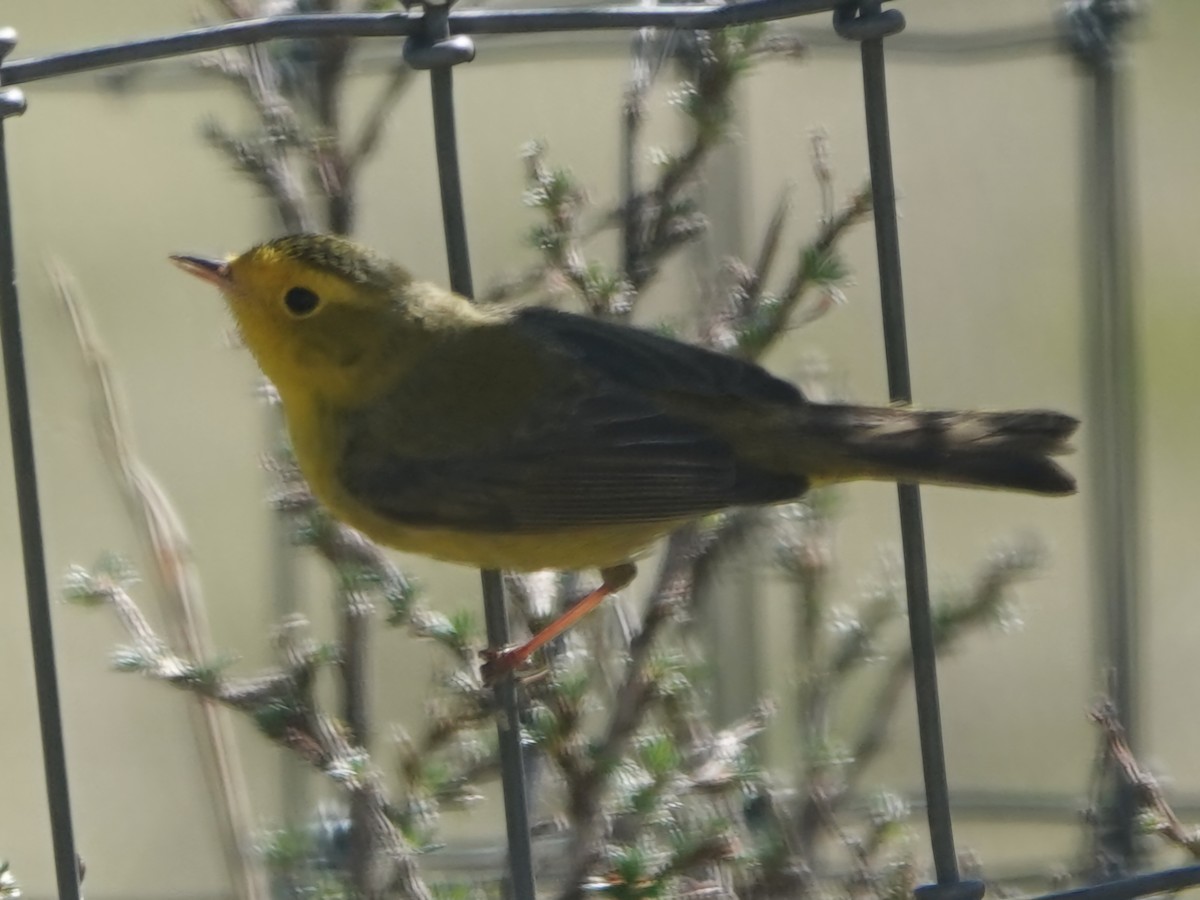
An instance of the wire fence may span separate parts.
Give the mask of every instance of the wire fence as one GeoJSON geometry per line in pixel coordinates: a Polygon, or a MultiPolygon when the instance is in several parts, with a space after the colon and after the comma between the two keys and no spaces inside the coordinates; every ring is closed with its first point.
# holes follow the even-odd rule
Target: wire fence
{"type": "MultiPolygon", "coordinates": [[[[43,753],[59,898],[74,900],[80,896],[54,647],[13,246],[13,231],[3,121],[26,110],[18,84],[233,46],[288,38],[405,37],[403,57],[412,68],[429,70],[438,174],[451,287],[469,297],[473,290],[455,127],[453,67],[474,58],[473,36],[538,34],[648,28],[696,30],[825,14],[832,16],[832,30],[805,26],[805,38],[822,45],[840,39],[860,46],[889,392],[893,401],[912,401],[887,99],[885,44],[906,26],[903,13],[876,0],[748,0],[721,6],[668,5],[614,8],[502,10],[459,10],[431,2],[412,12],[282,16],[196,29],[179,34],[27,59],[7,60],[16,45],[15,32],[0,32],[0,289],[0,328],[43,753]]],[[[1111,692],[1133,742],[1137,740],[1137,620],[1134,598],[1139,566],[1135,334],[1128,248],[1130,226],[1121,69],[1122,34],[1131,17],[1131,4],[1120,0],[1069,0],[1059,30],[1016,29],[965,41],[931,38],[908,41],[903,52],[960,59],[1044,52],[1048,46],[1067,44],[1087,76],[1092,104],[1084,135],[1086,195],[1090,200],[1084,259],[1091,314],[1087,318],[1089,452],[1098,475],[1093,550],[1101,568],[1094,578],[1104,632],[1104,660],[1112,670],[1111,692]]],[[[916,892],[943,900],[982,897],[984,884],[961,879],[953,832],[942,733],[920,493],[915,486],[899,485],[898,496],[925,796],[936,882],[916,892]]],[[[511,889],[522,900],[536,896],[515,682],[504,678],[495,689],[504,716],[499,729],[511,889]]],[[[1200,884],[1200,866],[1188,866],[1042,896],[1119,900],[1200,884]]],[[[482,576],[488,640],[495,647],[510,642],[500,573],[484,572],[482,576]]],[[[1127,793],[1114,816],[1127,862],[1135,858],[1134,798],[1127,793]]]]}

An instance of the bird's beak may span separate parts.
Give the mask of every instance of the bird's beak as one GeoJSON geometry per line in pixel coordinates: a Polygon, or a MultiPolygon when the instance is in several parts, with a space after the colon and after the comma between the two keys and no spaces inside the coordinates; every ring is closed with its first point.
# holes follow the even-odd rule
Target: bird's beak
{"type": "Polygon", "coordinates": [[[229,287],[231,283],[229,267],[227,262],[199,256],[179,254],[168,257],[173,263],[183,270],[222,289],[229,287]]]}

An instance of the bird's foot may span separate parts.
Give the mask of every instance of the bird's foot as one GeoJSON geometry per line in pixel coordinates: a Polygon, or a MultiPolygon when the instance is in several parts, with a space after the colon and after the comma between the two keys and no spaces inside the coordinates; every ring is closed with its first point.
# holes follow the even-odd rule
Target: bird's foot
{"type": "Polygon", "coordinates": [[[492,687],[501,678],[510,674],[516,676],[520,670],[528,663],[530,654],[526,644],[516,644],[501,648],[486,648],[480,651],[479,655],[482,660],[480,674],[484,684],[492,687]]]}
{"type": "Polygon", "coordinates": [[[488,648],[481,652],[484,661],[481,667],[481,676],[485,684],[491,685],[506,674],[513,673],[527,662],[536,651],[566,631],[593,609],[606,597],[628,585],[636,575],[636,568],[631,562],[602,569],[603,583],[523,644],[498,649],[488,648]]]}

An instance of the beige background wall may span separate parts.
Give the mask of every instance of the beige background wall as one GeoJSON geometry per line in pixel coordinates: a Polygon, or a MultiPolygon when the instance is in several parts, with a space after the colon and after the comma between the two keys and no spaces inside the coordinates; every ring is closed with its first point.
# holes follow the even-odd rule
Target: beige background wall
{"type": "MultiPolygon", "coordinates": [[[[230,92],[175,66],[153,69],[124,94],[98,90],[94,77],[28,85],[29,113],[7,125],[22,293],[51,576],[109,550],[145,560],[94,439],[83,368],[42,266],[53,256],[76,272],[123,380],[142,448],[186,518],[204,577],[216,641],[252,666],[270,659],[264,635],[273,621],[260,451],[266,430],[249,358],[226,345],[226,318],[215,298],[164,263],[170,251],[234,251],[270,233],[270,219],[258,196],[197,139],[204,116],[235,122],[246,115],[230,92]]],[[[1081,411],[1079,164],[1083,86],[1068,61],[1054,56],[965,66],[895,51],[889,73],[915,391],[927,406],[1038,405],[1081,411]]],[[[1194,109],[1200,8],[1187,0],[1159,0],[1134,50],[1133,90],[1140,262],[1138,288],[1145,354],[1146,710],[1151,755],[1182,789],[1200,789],[1193,650],[1200,627],[1200,559],[1194,548],[1200,493],[1194,458],[1200,435],[1196,406],[1200,209],[1200,119],[1194,109]]],[[[980,635],[941,669],[952,783],[964,787],[1082,791],[1094,749],[1083,711],[1096,685],[1085,536],[1090,483],[1081,454],[1082,497],[1061,502],[930,489],[926,505],[931,567],[942,576],[965,579],[993,539],[1035,529],[1053,549],[1047,575],[1023,589],[1022,628],[1008,635],[980,635]]],[[[108,650],[125,639],[106,615],[59,607],[55,617],[76,823],[92,897],[215,896],[227,886],[181,697],[160,686],[108,672],[108,650]]],[[[520,202],[519,145],[538,136],[606,202],[615,193],[617,121],[625,63],[594,42],[553,62],[498,47],[458,73],[460,132],[477,285],[528,258],[519,240],[532,218],[520,202]]],[[[807,138],[814,126],[827,128],[844,192],[865,177],[860,78],[852,50],[817,48],[804,64],[770,63],[751,79],[745,94],[741,137],[712,191],[742,208],[720,226],[730,241],[757,242],[780,186],[796,184],[795,242],[813,227],[807,138]]],[[[35,897],[51,894],[51,867],[7,441],[0,450],[0,717],[4,723],[0,847],[35,897]]],[[[359,236],[431,278],[445,278],[426,88],[420,83],[399,106],[385,146],[365,174],[359,236]]],[[[826,356],[850,397],[886,398],[870,232],[863,229],[845,248],[858,277],[845,307],[788,339],[768,361],[776,372],[795,377],[806,353],[826,356]]],[[[192,2],[22,3],[7,3],[2,17],[22,35],[19,56],[176,29],[188,22],[192,2]]],[[[840,586],[850,601],[896,542],[893,491],[883,485],[846,490],[840,586]]],[[[419,721],[431,650],[381,628],[375,660],[379,720],[419,721]]],[[[1055,5],[1044,0],[905,0],[912,33],[1045,21],[1055,5]]],[[[966,822],[958,830],[986,861],[1060,858],[1072,845],[1069,831],[984,827],[966,822]]],[[[787,697],[791,613],[781,590],[767,588],[758,615],[761,685],[787,697]]],[[[260,821],[269,826],[279,815],[279,756],[245,727],[239,732],[260,821]]],[[[446,608],[478,606],[477,578],[470,570],[406,559],[446,608]]],[[[870,780],[903,789],[919,788],[914,722],[905,714],[894,751],[870,780]]],[[[680,270],[656,308],[689,302],[691,279],[680,270]]],[[[360,111],[378,85],[371,75],[354,84],[352,106],[360,111]]],[[[318,630],[328,624],[317,582],[306,592],[318,630]]],[[[772,747],[781,766],[790,750],[786,710],[772,747]]],[[[661,96],[654,108],[664,142],[673,134],[672,113],[661,96]]]]}

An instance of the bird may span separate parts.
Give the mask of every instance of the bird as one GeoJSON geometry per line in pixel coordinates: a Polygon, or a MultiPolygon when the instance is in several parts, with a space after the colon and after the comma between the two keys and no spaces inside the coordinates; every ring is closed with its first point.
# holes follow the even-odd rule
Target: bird
{"type": "Polygon", "coordinates": [[[230,258],[173,254],[172,263],[220,289],[246,346],[278,393],[297,462],[314,495],[337,517],[387,547],[491,570],[599,569],[603,584],[523,644],[489,650],[484,672],[490,679],[512,671],[634,577],[638,556],[681,525],[730,508],[792,502],[817,486],[860,479],[970,486],[1056,495],[1073,494],[1076,480],[1051,457],[1066,452],[1079,420],[1054,410],[948,411],[811,402],[797,387],[749,361],[626,324],[535,305],[478,305],[341,236],[305,233],[269,240],[230,258]]]}

